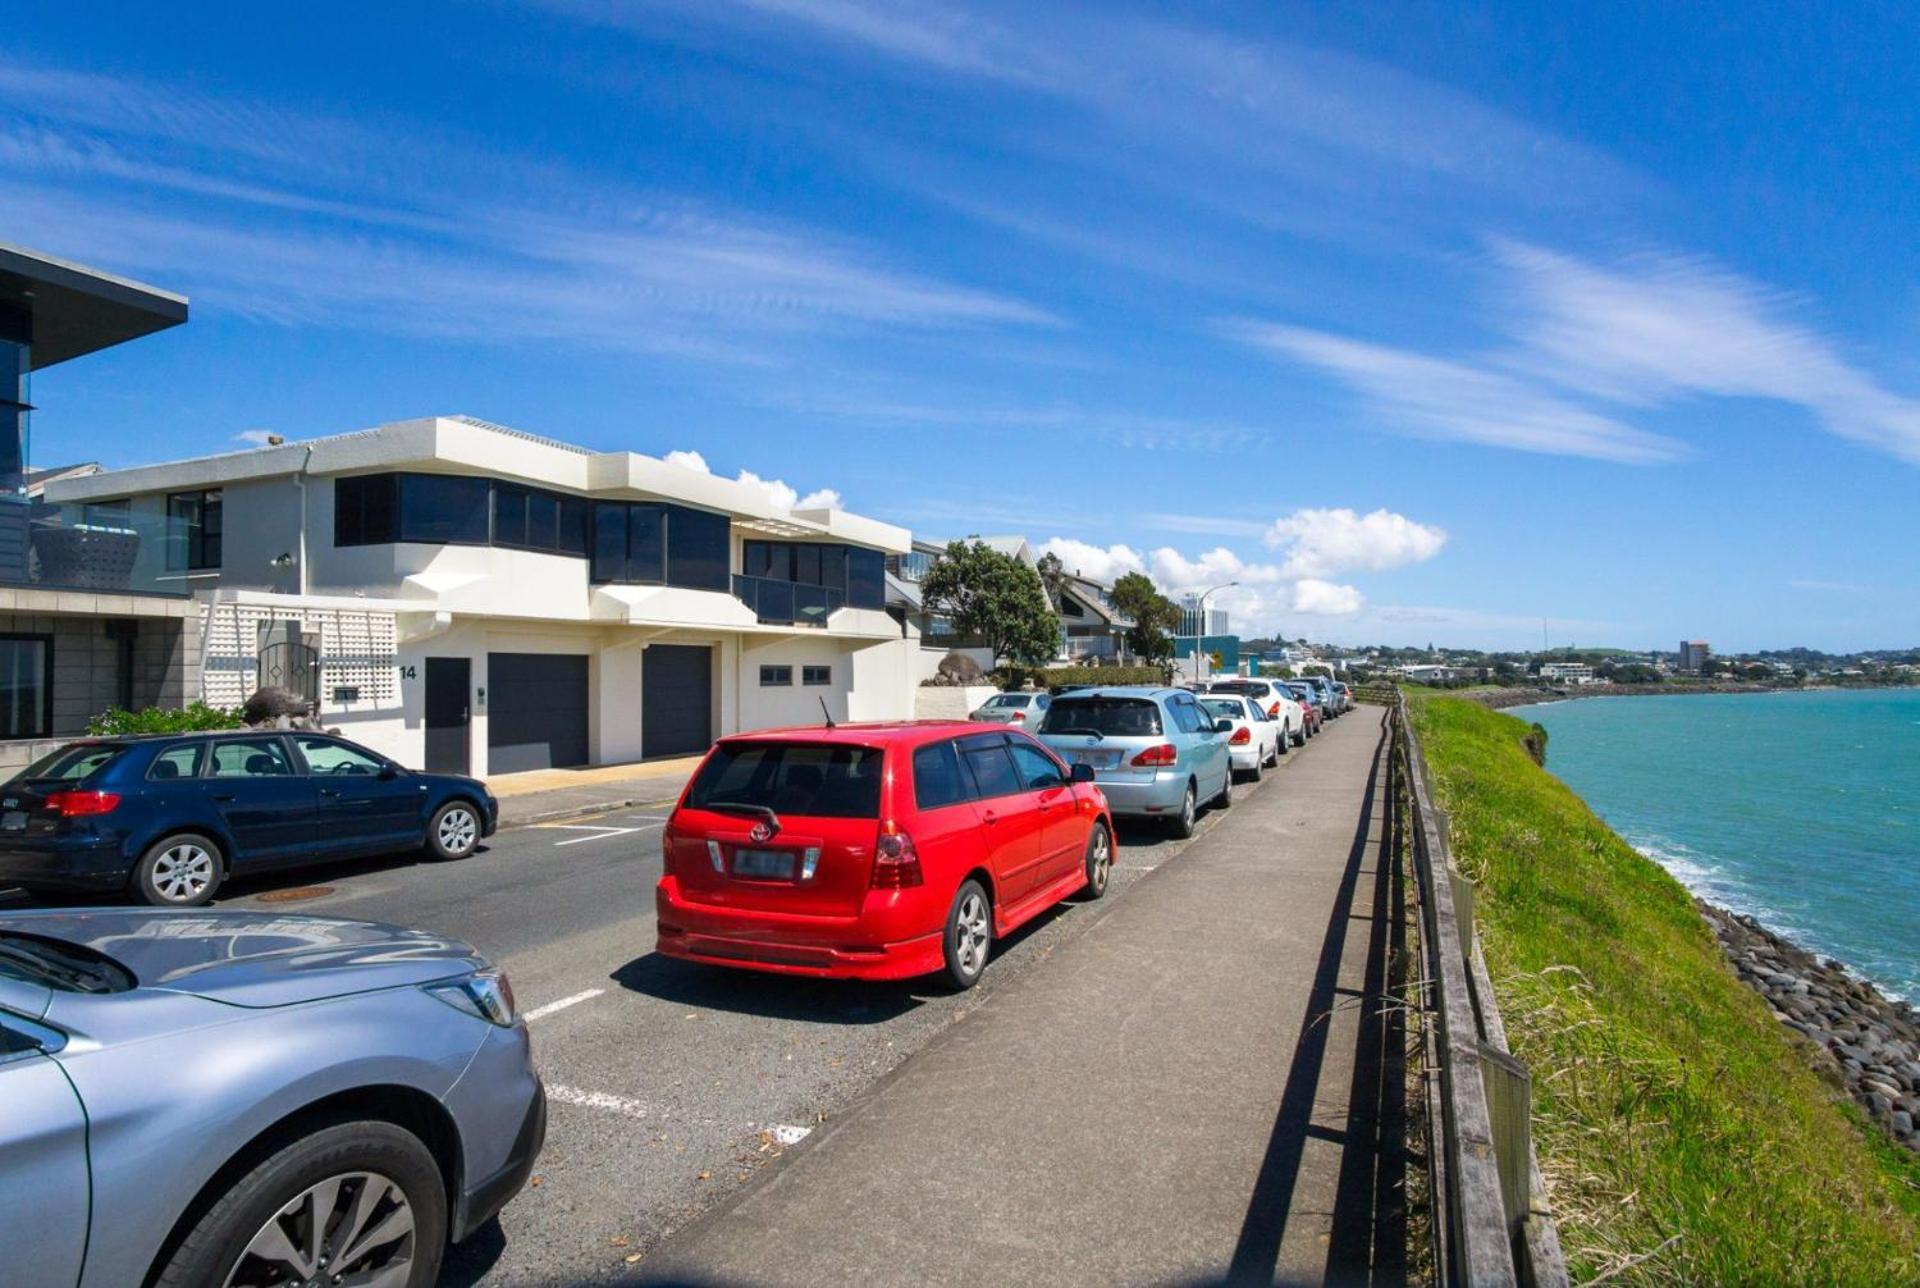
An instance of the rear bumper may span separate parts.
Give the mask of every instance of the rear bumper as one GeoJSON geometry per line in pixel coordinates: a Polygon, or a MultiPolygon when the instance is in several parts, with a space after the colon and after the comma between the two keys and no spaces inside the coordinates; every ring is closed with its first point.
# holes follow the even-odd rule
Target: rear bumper
{"type": "Polygon", "coordinates": [[[131,874],[131,861],[124,855],[118,837],[70,835],[31,840],[14,836],[0,836],[0,886],[16,885],[32,889],[79,891],[117,891],[125,888],[131,874]]]}
{"type": "Polygon", "coordinates": [[[1258,768],[1263,764],[1266,753],[1260,744],[1249,744],[1245,746],[1237,746],[1230,748],[1230,764],[1235,771],[1248,771],[1258,768]]]}
{"type": "Polygon", "coordinates": [[[1157,816],[1179,812],[1189,777],[1188,771],[1179,767],[1156,771],[1151,780],[1117,780],[1097,775],[1096,784],[1107,799],[1111,812],[1117,816],[1157,816]]]}
{"type": "Polygon", "coordinates": [[[871,926],[861,916],[837,917],[766,913],[694,903],[684,900],[673,876],[666,876],[656,888],[657,951],[665,956],[709,964],[806,977],[881,980],[912,978],[938,971],[944,967],[943,936],[939,926],[898,940],[873,940],[871,926]]]}

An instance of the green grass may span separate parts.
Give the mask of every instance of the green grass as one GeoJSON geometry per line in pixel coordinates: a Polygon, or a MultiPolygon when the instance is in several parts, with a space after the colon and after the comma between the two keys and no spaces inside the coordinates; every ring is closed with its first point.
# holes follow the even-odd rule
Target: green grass
{"type": "Polygon", "coordinates": [[[1760,998],[1737,979],[1683,887],[1608,829],[1573,792],[1530,760],[1520,744],[1527,724],[1471,702],[1410,691],[1410,701],[1459,867],[1478,882],[1477,922],[1514,1053],[1533,1070],[1537,1146],[1575,1282],[1616,1268],[1679,1235],[1665,1251],[1628,1269],[1609,1283],[1920,1284],[1920,1163],[1873,1128],[1811,1066],[1760,998]]]}

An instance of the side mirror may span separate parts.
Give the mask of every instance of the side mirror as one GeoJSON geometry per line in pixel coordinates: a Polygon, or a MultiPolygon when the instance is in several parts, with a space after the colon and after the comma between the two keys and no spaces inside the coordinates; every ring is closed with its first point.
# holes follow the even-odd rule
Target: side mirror
{"type": "Polygon", "coordinates": [[[1096,781],[1095,771],[1091,765],[1083,763],[1075,763],[1069,767],[1069,781],[1073,783],[1092,783],[1096,781]]]}
{"type": "Polygon", "coordinates": [[[1214,721],[1211,731],[1217,734],[1231,734],[1234,730],[1234,722],[1227,718],[1221,718],[1214,721]]]}

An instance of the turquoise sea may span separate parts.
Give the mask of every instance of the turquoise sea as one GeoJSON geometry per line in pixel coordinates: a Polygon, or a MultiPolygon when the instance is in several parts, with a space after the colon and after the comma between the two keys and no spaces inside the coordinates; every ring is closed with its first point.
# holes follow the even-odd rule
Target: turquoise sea
{"type": "Polygon", "coordinates": [[[1830,955],[1894,993],[1920,1003],[1920,689],[1590,698],[1518,708],[1510,713],[1549,729],[1548,768],[1581,795],[1617,832],[1701,897],[1748,914],[1813,951],[1830,955]]]}

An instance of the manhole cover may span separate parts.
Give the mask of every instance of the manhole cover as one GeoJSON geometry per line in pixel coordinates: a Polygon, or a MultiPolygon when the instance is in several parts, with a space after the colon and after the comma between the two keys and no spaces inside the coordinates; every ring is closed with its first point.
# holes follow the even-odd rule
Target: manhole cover
{"type": "Polygon", "coordinates": [[[257,896],[259,901],[265,903],[291,902],[315,899],[334,893],[334,887],[312,886],[270,891],[257,896]]]}

